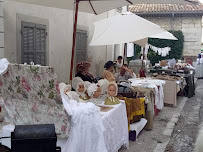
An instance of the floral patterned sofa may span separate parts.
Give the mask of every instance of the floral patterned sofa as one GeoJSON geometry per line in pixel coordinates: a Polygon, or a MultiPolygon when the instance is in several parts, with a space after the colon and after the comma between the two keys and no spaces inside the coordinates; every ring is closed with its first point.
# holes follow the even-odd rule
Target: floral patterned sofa
{"type": "Polygon", "coordinates": [[[10,123],[17,125],[42,124],[55,124],[56,132],[60,136],[58,137],[67,138],[70,130],[70,116],[65,110],[63,106],[60,94],[59,88],[59,84],[57,80],[57,76],[53,68],[45,66],[36,66],[16,64],[9,64],[6,74],[0,75],[0,90],[2,97],[4,101],[4,110],[6,114],[6,117],[10,123]]]}

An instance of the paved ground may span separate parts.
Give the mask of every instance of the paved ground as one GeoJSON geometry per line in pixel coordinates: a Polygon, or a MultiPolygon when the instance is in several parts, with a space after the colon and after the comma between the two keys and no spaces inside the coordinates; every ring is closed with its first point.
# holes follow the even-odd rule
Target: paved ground
{"type": "Polygon", "coordinates": [[[168,107],[164,107],[164,108],[155,119],[154,125],[154,129],[151,131],[143,131],[137,142],[130,142],[130,147],[128,151],[123,149],[119,151],[122,152],[164,152],[193,152],[197,134],[203,120],[203,80],[197,80],[196,85],[196,95],[189,99],[179,98],[177,107],[173,108],[168,107]]]}
{"type": "Polygon", "coordinates": [[[159,152],[164,151],[167,144],[170,138],[171,134],[173,130],[173,123],[171,126],[171,120],[175,118],[178,120],[178,118],[182,109],[184,105],[184,103],[187,99],[188,98],[179,97],[178,100],[177,105],[178,106],[174,107],[165,106],[161,112],[155,117],[153,130],[149,131],[146,131],[144,130],[136,142],[130,142],[130,146],[128,150],[124,149],[122,149],[118,152],[159,152]]]}
{"type": "Polygon", "coordinates": [[[196,83],[196,95],[192,98],[188,99],[184,107],[179,120],[175,128],[170,141],[166,149],[166,152],[193,152],[194,146],[196,139],[197,134],[200,126],[203,121],[203,80],[198,80],[196,83]]]}

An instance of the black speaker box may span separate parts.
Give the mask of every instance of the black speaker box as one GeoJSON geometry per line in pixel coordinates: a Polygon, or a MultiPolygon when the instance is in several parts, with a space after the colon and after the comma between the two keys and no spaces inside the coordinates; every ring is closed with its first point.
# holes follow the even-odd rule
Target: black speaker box
{"type": "Polygon", "coordinates": [[[61,152],[60,147],[56,147],[57,139],[56,133],[55,132],[55,128],[54,124],[45,124],[41,125],[20,125],[16,126],[14,132],[11,133],[11,152],[61,152]]]}

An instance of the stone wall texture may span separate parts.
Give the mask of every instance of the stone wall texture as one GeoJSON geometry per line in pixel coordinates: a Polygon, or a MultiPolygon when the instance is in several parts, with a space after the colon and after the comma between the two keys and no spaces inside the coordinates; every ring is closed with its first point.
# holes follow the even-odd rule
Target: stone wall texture
{"type": "Polygon", "coordinates": [[[200,50],[202,46],[202,17],[200,16],[190,16],[186,17],[145,17],[146,19],[159,25],[163,28],[167,30],[181,30],[183,33],[185,38],[184,41],[184,45],[183,56],[198,56],[196,55],[200,53],[200,50]]]}

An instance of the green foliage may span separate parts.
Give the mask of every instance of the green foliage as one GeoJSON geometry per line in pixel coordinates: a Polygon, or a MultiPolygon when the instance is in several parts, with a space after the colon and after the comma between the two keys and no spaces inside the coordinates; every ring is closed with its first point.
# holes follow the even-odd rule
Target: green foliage
{"type": "MultiPolygon", "coordinates": [[[[164,57],[161,56],[156,53],[150,49],[149,50],[148,54],[148,58],[152,64],[154,64],[162,60],[166,59],[170,59],[174,58],[177,59],[181,59],[183,50],[184,36],[182,32],[183,31],[168,31],[171,33],[179,40],[166,40],[150,38],[148,42],[152,45],[158,47],[158,48],[171,47],[171,51],[170,51],[168,56],[164,57]]],[[[139,58],[140,56],[140,52],[141,48],[140,47],[136,45],[136,58],[139,58]]]]}

